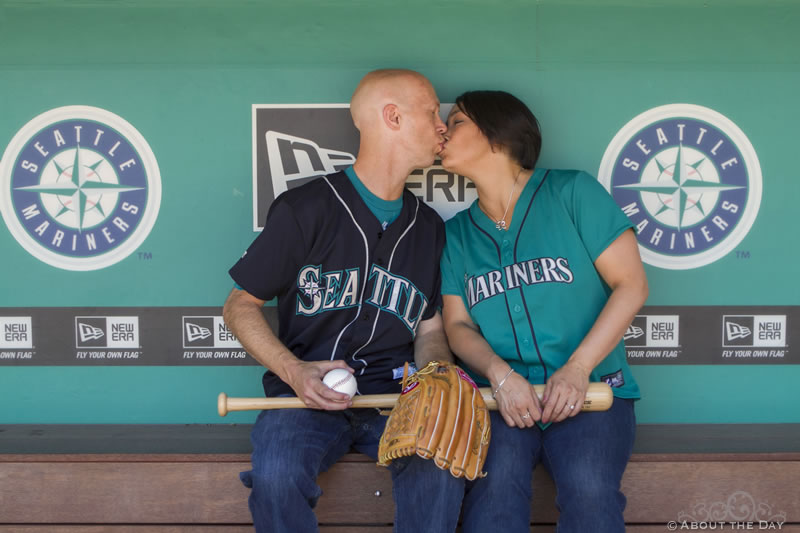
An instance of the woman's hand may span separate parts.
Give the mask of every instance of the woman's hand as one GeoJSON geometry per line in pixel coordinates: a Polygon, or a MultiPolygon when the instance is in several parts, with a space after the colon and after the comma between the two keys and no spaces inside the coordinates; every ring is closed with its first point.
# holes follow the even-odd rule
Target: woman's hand
{"type": "Polygon", "coordinates": [[[565,365],[554,373],[547,382],[543,395],[543,402],[544,410],[541,417],[544,423],[553,422],[559,422],[569,417],[575,416],[581,411],[589,384],[589,376],[590,372],[577,362],[568,361],[565,365]]]}
{"type": "Polygon", "coordinates": [[[541,406],[535,391],[525,378],[514,372],[509,373],[511,367],[493,351],[471,318],[460,296],[450,295],[443,295],[443,319],[448,341],[453,352],[468,366],[488,379],[497,402],[498,408],[506,423],[512,427],[530,427],[541,418],[541,406]]]}
{"type": "Polygon", "coordinates": [[[508,426],[521,428],[530,427],[537,421],[541,420],[541,406],[534,389],[526,379],[513,371],[505,380],[499,390],[497,390],[498,383],[492,382],[492,388],[497,391],[495,397],[500,412],[508,426]]]}

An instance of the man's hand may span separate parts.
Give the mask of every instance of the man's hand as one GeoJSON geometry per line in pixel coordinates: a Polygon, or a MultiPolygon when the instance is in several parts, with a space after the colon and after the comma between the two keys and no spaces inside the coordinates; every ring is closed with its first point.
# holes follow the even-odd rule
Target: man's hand
{"type": "Polygon", "coordinates": [[[327,372],[336,368],[344,368],[353,374],[353,369],[342,360],[305,362],[298,360],[294,363],[285,366],[285,376],[281,376],[292,388],[304,404],[310,408],[325,410],[341,410],[349,408],[352,404],[350,397],[346,394],[334,391],[321,381],[327,372]]]}
{"type": "Polygon", "coordinates": [[[251,356],[264,366],[269,369],[292,388],[300,399],[310,408],[329,410],[341,410],[350,407],[351,403],[348,395],[334,391],[321,382],[327,372],[335,368],[344,368],[354,372],[344,361],[325,361],[305,362],[300,360],[280,342],[264,318],[261,309],[265,302],[242,290],[233,288],[225,304],[223,312],[225,321],[251,356]]]}

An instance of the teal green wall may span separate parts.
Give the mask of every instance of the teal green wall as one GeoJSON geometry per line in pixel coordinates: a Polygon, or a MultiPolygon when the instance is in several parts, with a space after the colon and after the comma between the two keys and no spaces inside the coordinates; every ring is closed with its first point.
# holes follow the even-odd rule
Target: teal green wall
{"type": "MultiPolygon", "coordinates": [[[[651,290],[648,305],[800,305],[800,289],[795,273],[800,262],[795,205],[800,196],[800,179],[796,177],[797,127],[800,122],[800,3],[758,1],[489,1],[421,0],[405,2],[320,0],[276,1],[6,1],[0,0],[0,150],[33,116],[57,106],[83,104],[111,110],[133,124],[150,143],[161,169],[163,195],[158,221],[139,251],[152,253],[152,261],[140,260],[136,253],[112,267],[88,273],[57,270],[26,254],[4,227],[0,228],[0,306],[214,306],[222,303],[231,285],[225,271],[252,239],[252,103],[346,103],[358,79],[371,68],[397,66],[418,69],[431,79],[444,103],[468,88],[508,89],[530,104],[540,120],[545,136],[542,166],[581,168],[596,174],[606,145],[626,122],[646,109],[674,102],[707,106],[734,120],[754,145],[763,170],[764,192],[758,219],[737,250],[750,252],[750,259],[737,259],[734,252],[711,265],[685,272],[648,268],[651,290]]],[[[215,411],[216,394],[223,390],[232,395],[259,395],[261,371],[256,367],[0,367],[0,423],[203,423],[252,421],[252,413],[219,418],[215,411]]],[[[637,407],[640,423],[800,422],[800,413],[790,401],[790,385],[800,380],[800,366],[634,366],[644,397],[637,407]]]]}

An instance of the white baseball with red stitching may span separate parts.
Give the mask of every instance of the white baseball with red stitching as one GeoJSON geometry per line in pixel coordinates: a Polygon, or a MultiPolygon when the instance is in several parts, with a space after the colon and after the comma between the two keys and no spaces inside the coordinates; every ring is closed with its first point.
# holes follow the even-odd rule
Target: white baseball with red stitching
{"type": "Polygon", "coordinates": [[[347,394],[352,398],[357,393],[357,384],[354,375],[345,369],[338,368],[332,370],[325,374],[323,381],[324,384],[336,391],[347,394]]]}

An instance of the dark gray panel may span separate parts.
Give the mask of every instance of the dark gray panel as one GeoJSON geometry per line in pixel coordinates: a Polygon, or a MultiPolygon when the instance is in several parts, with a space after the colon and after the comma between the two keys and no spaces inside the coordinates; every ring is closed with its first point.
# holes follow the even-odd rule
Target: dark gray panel
{"type": "Polygon", "coordinates": [[[797,356],[792,356],[790,349],[794,331],[800,323],[800,307],[794,306],[653,306],[644,308],[634,320],[625,335],[625,341],[629,364],[795,364],[799,362],[797,356]]]}
{"type": "MultiPolygon", "coordinates": [[[[3,308],[0,312],[0,365],[65,366],[84,365],[256,365],[223,324],[221,307],[118,307],[112,308],[72,307],[68,308],[3,308]],[[25,328],[29,321],[32,327],[25,328]]],[[[273,327],[277,329],[277,314],[274,307],[264,307],[264,314],[273,327]]]]}
{"type": "MultiPolygon", "coordinates": [[[[0,365],[57,366],[88,365],[258,365],[238,344],[221,320],[222,307],[121,307],[113,308],[74,307],[70,308],[0,308],[0,365]]],[[[796,364],[800,361],[791,353],[791,343],[800,320],[800,306],[653,306],[643,308],[624,336],[630,364],[796,364]]],[[[277,332],[277,315],[275,307],[265,307],[264,312],[269,323],[277,332]]]]}

